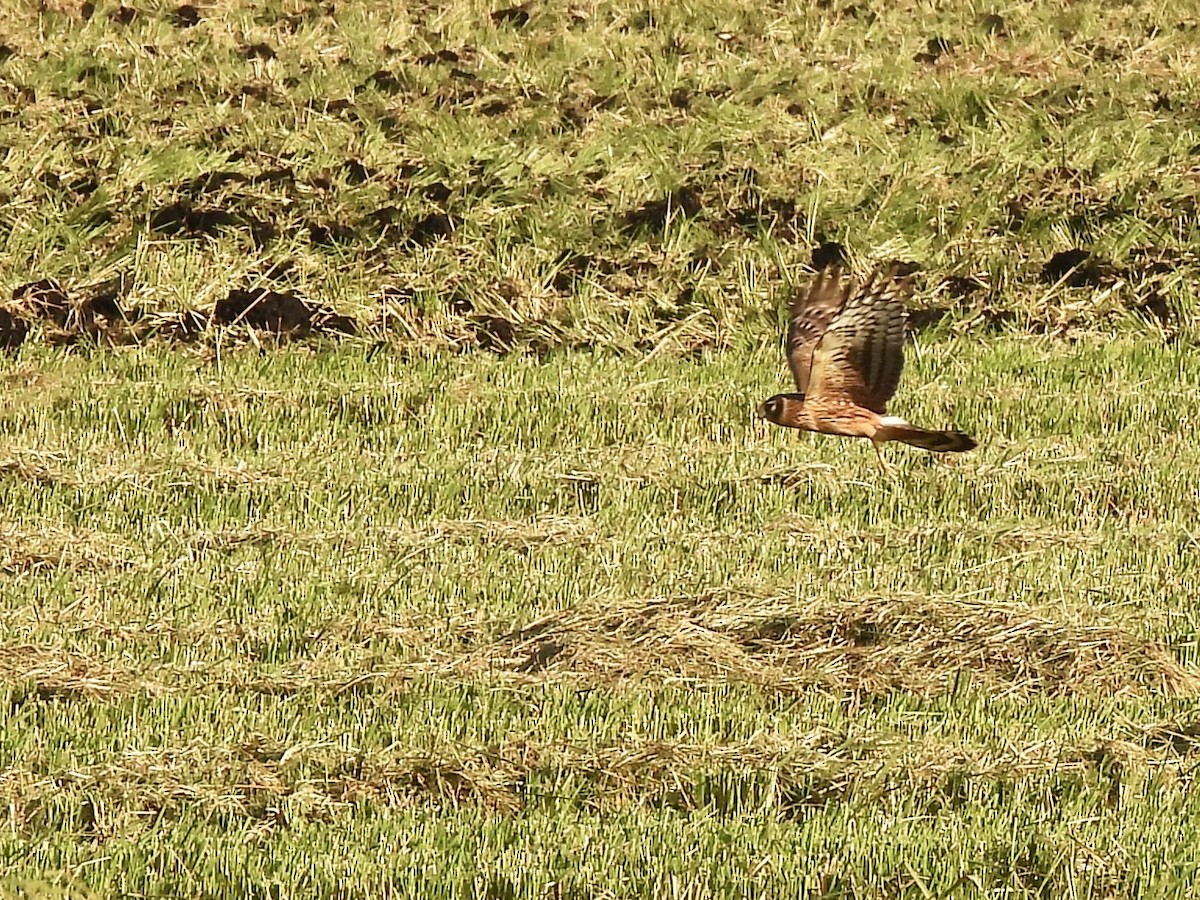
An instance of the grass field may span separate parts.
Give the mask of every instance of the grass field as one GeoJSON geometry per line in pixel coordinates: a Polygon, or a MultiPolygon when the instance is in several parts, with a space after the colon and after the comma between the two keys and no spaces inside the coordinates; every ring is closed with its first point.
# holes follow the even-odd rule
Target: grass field
{"type": "Polygon", "coordinates": [[[15,896],[248,897],[1189,897],[1200,869],[1200,605],[1200,373],[1196,194],[1200,173],[1200,9],[1164,3],[971,4],[735,3],[526,5],[275,2],[20,3],[0,11],[0,277],[12,296],[0,325],[0,709],[0,892],[15,896]],[[759,401],[787,387],[780,338],[788,292],[813,264],[844,254],[859,271],[893,258],[918,266],[912,342],[894,411],[928,427],[958,426],[981,440],[978,451],[947,459],[889,446],[890,478],[865,444],[771,429],[751,415],[759,401]]]}

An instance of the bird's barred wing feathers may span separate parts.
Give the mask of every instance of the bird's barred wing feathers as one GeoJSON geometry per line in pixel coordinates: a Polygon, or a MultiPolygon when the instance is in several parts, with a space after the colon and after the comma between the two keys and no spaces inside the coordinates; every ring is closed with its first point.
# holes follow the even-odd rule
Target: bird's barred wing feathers
{"type": "MultiPolygon", "coordinates": [[[[811,399],[846,400],[881,414],[897,388],[903,365],[903,345],[907,316],[904,303],[911,290],[911,280],[888,270],[874,275],[856,290],[838,273],[838,293],[844,293],[845,299],[814,346],[806,393],[811,399]]],[[[832,292],[828,286],[822,286],[823,291],[832,292]]]]}
{"type": "Polygon", "coordinates": [[[787,358],[798,390],[802,395],[808,392],[814,352],[826,330],[841,310],[852,286],[843,276],[842,268],[820,270],[809,285],[795,291],[792,298],[787,339],[787,358]]]}

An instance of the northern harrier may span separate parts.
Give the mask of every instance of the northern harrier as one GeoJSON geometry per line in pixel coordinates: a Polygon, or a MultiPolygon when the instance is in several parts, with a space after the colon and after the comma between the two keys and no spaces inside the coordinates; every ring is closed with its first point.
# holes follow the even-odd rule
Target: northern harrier
{"type": "Polygon", "coordinates": [[[900,417],[886,415],[886,403],[895,393],[903,365],[903,345],[907,316],[903,302],[911,291],[911,277],[899,275],[894,268],[875,273],[860,285],[838,268],[820,271],[810,285],[793,296],[787,340],[787,359],[799,392],[775,395],[761,405],[758,416],[781,426],[829,434],[869,438],[885,468],[878,444],[888,441],[898,441],[935,452],[962,452],[976,447],[976,441],[961,431],[931,431],[910,424],[900,417]]]}

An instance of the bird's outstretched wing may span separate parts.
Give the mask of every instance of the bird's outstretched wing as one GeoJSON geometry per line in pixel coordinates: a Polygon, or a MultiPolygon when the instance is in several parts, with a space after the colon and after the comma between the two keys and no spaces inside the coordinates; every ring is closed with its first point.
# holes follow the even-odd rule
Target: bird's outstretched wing
{"type": "Polygon", "coordinates": [[[842,268],[821,269],[810,284],[793,292],[787,338],[787,360],[799,392],[805,395],[808,391],[814,351],[823,334],[842,308],[853,285],[843,278],[842,268]]]}
{"type": "Polygon", "coordinates": [[[896,391],[903,366],[903,345],[907,315],[904,304],[911,291],[911,277],[900,275],[892,268],[874,274],[859,287],[839,270],[817,277],[812,290],[821,290],[821,297],[839,297],[843,299],[832,315],[822,313],[828,323],[810,351],[811,363],[806,381],[806,393],[810,399],[845,400],[880,414],[885,412],[886,403],[896,391]]]}

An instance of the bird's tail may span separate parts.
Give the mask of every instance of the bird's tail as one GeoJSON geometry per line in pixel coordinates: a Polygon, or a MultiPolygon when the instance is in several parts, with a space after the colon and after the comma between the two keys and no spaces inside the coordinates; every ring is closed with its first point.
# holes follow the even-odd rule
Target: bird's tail
{"type": "Polygon", "coordinates": [[[874,440],[879,441],[897,441],[934,452],[962,452],[971,450],[977,446],[977,442],[968,435],[960,431],[938,431],[928,430],[906,423],[900,424],[886,424],[877,431],[874,440]]]}

